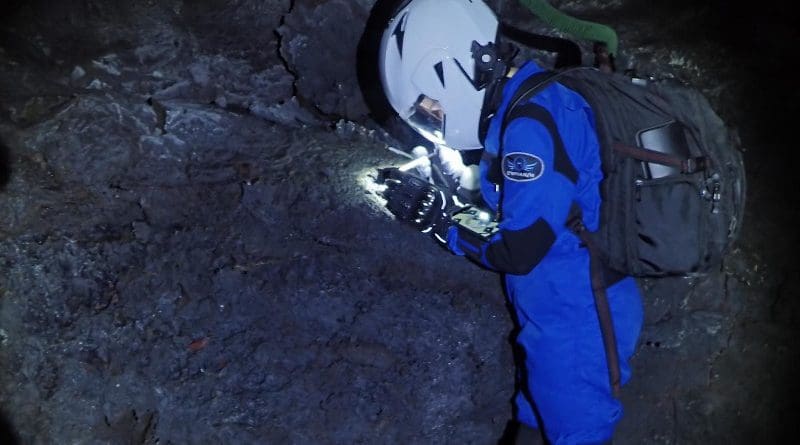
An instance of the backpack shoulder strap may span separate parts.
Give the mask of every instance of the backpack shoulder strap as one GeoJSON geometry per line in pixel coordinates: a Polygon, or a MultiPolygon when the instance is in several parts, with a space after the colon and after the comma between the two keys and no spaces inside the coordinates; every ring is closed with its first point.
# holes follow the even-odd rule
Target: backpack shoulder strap
{"type": "Polygon", "coordinates": [[[578,173],[572,162],[568,156],[562,139],[558,131],[555,120],[547,109],[537,104],[529,102],[530,98],[541,92],[558,78],[566,73],[579,69],[588,69],[586,68],[573,68],[562,71],[545,71],[532,76],[523,82],[512,97],[502,117],[499,139],[499,146],[498,159],[502,159],[504,148],[504,140],[505,132],[509,124],[518,118],[525,117],[533,119],[544,125],[551,137],[554,147],[554,170],[563,174],[573,185],[578,183],[578,173]]]}
{"type": "MultiPolygon", "coordinates": [[[[607,285],[607,270],[600,257],[599,249],[582,221],[582,213],[579,206],[573,201],[566,226],[587,246],[590,257],[590,279],[604,347],[612,394],[616,399],[620,396],[621,377],[616,338],[606,291],[607,285]]],[[[562,75],[575,69],[587,69],[585,68],[574,68],[569,70],[554,72],[543,72],[526,79],[514,95],[504,113],[501,125],[498,159],[502,159],[504,147],[504,137],[506,129],[513,120],[522,117],[527,117],[537,120],[546,127],[552,138],[554,149],[554,169],[563,174],[575,185],[578,180],[578,172],[569,158],[552,114],[545,108],[537,104],[530,103],[529,99],[536,95],[562,75]]]]}
{"type": "MultiPolygon", "coordinates": [[[[533,97],[559,78],[567,74],[583,70],[596,70],[595,68],[578,66],[559,71],[543,71],[530,77],[523,82],[512,97],[506,110],[506,115],[519,104],[533,97]]],[[[506,116],[504,116],[503,121],[506,122],[506,116]]]]}

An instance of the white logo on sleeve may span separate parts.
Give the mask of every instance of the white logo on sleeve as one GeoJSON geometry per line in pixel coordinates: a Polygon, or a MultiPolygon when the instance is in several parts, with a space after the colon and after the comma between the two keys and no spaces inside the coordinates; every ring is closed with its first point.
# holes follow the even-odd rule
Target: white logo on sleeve
{"type": "Polygon", "coordinates": [[[515,152],[504,155],[501,168],[503,176],[510,181],[523,182],[538,180],[544,172],[545,168],[544,164],[541,158],[531,154],[519,152],[515,152]]]}

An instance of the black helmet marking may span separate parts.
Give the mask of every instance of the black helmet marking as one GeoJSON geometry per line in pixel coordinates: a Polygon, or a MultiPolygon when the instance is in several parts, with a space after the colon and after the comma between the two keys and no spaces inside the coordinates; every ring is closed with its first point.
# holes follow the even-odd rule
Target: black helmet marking
{"type": "Polygon", "coordinates": [[[434,65],[434,68],[441,83],[443,87],[446,87],[444,78],[443,67],[443,62],[440,61],[440,62],[434,65]]]}
{"type": "Polygon", "coordinates": [[[397,24],[392,34],[395,38],[399,53],[401,60],[403,56],[403,44],[405,31],[404,28],[405,21],[408,15],[407,11],[400,19],[397,24]]]}

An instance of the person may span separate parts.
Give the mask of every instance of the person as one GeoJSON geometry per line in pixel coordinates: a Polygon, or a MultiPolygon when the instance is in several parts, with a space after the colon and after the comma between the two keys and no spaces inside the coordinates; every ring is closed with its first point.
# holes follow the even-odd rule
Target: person
{"type": "MultiPolygon", "coordinates": [[[[586,229],[596,230],[599,222],[601,165],[593,112],[581,95],[555,82],[524,104],[531,113],[506,118],[510,103],[525,81],[543,70],[534,60],[511,68],[511,51],[498,34],[498,19],[488,6],[478,0],[412,0],[402,4],[382,34],[379,61],[382,84],[391,106],[408,125],[439,147],[451,172],[473,179],[476,168],[482,203],[494,216],[492,224],[483,212],[472,212],[472,220],[452,212],[445,192],[412,175],[387,173],[387,206],[393,214],[424,232],[434,234],[453,254],[465,256],[482,266],[504,274],[506,292],[518,329],[515,341],[523,353],[518,370],[520,385],[513,399],[515,418],[526,430],[535,429],[552,444],[592,444],[610,441],[623,412],[620,401],[614,397],[589,275],[589,255],[577,236],[566,227],[567,220],[577,206],[586,229]],[[460,165],[452,150],[483,150],[478,167],[460,165]],[[556,143],[546,127],[548,119],[556,128],[563,143],[556,143]]],[[[635,349],[642,322],[641,297],[634,278],[618,275],[606,282],[623,385],[632,376],[628,362],[635,349]]]]}

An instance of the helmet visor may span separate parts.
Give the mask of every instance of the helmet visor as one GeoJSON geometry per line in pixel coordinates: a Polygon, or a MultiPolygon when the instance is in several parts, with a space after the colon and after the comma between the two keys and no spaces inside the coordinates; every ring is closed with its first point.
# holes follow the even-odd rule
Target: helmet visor
{"type": "Polygon", "coordinates": [[[435,144],[446,145],[444,139],[444,133],[445,111],[440,102],[425,95],[420,95],[418,99],[412,107],[407,121],[414,129],[424,137],[435,144]]]}

